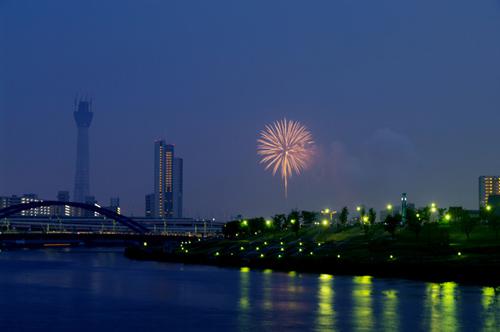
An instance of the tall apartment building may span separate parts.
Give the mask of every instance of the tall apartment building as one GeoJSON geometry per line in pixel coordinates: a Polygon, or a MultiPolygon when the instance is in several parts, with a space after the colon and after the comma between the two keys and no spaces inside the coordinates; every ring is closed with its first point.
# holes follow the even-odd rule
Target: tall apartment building
{"type": "Polygon", "coordinates": [[[479,207],[483,207],[487,205],[489,196],[492,195],[500,195],[500,176],[479,176],[479,207]]]}
{"type": "Polygon", "coordinates": [[[163,140],[157,140],[154,146],[154,192],[146,196],[145,201],[146,205],[145,214],[148,217],[163,218],[177,218],[182,216],[182,196],[183,192],[182,185],[182,169],[183,163],[182,159],[174,157],[174,145],[168,144],[163,140]]]}

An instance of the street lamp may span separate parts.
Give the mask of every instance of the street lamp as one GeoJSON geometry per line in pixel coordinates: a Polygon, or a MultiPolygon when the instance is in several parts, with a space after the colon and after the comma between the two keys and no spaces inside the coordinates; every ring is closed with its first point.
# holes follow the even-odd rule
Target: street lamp
{"type": "MultiPolygon", "coordinates": [[[[331,224],[333,219],[333,215],[337,213],[335,210],[331,210],[330,208],[325,208],[327,209],[321,210],[321,212],[323,215],[327,215],[329,219],[329,223],[331,224]]],[[[323,219],[323,225],[326,226],[323,219]]]]}
{"type": "Polygon", "coordinates": [[[437,212],[437,208],[436,203],[432,202],[434,203],[431,203],[430,207],[430,211],[431,213],[435,213],[437,212]]]}
{"type": "Polygon", "coordinates": [[[389,212],[392,211],[393,207],[393,205],[389,203],[389,205],[388,203],[386,207],[389,212]]]}
{"type": "Polygon", "coordinates": [[[326,219],[325,218],[322,222],[322,225],[326,227],[329,225],[329,221],[326,219]]]}

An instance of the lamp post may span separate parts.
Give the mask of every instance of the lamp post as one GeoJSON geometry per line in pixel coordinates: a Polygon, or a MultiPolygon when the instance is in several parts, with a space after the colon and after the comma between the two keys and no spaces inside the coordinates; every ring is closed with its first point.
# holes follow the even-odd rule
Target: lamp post
{"type": "MultiPolygon", "coordinates": [[[[328,216],[330,225],[332,224],[333,216],[333,215],[337,213],[337,211],[333,210],[329,209],[331,208],[325,208],[327,209],[321,210],[321,214],[326,215],[328,216]]],[[[325,224],[323,219],[323,222],[322,220],[323,225],[325,224]]]]}

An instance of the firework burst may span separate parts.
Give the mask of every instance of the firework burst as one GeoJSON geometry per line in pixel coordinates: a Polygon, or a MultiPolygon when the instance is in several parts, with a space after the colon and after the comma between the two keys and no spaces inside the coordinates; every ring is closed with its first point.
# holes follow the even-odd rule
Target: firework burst
{"type": "Polygon", "coordinates": [[[265,126],[265,129],[261,131],[259,139],[257,141],[257,153],[261,158],[260,163],[265,165],[265,170],[272,169],[273,176],[279,171],[284,182],[285,192],[285,198],[287,194],[288,180],[293,173],[300,174],[307,166],[311,158],[314,142],[311,134],[308,129],[299,122],[284,119],[265,126]]]}

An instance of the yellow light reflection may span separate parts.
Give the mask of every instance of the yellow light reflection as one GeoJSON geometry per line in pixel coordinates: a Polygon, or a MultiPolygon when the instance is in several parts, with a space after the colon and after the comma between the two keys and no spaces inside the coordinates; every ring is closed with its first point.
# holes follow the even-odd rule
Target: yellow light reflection
{"type": "Polygon", "coordinates": [[[332,285],[333,283],[333,276],[328,274],[321,274],[319,277],[318,292],[317,296],[318,300],[317,316],[316,321],[316,326],[315,330],[320,331],[335,331],[336,314],[333,307],[333,303],[334,293],[332,285]]]}
{"type": "Polygon", "coordinates": [[[240,270],[240,296],[238,306],[238,320],[241,329],[247,327],[250,322],[249,309],[250,311],[250,303],[249,292],[250,278],[251,274],[249,273],[250,269],[247,267],[242,267],[240,270]]]}
{"type": "Polygon", "coordinates": [[[485,331],[497,331],[500,323],[500,318],[497,313],[500,311],[500,300],[499,296],[493,287],[484,287],[482,290],[482,306],[483,310],[482,314],[484,323],[482,330],[485,331]]]}
{"type": "Polygon", "coordinates": [[[441,284],[432,283],[427,285],[426,308],[429,316],[427,320],[427,324],[424,328],[429,331],[450,331],[457,330],[458,327],[456,311],[456,284],[452,282],[446,282],[441,284]]]}
{"type": "Polygon", "coordinates": [[[382,321],[384,331],[399,331],[398,299],[398,291],[390,289],[390,290],[383,291],[383,323],[382,321]]]}
{"type": "Polygon", "coordinates": [[[367,331],[375,329],[374,322],[372,296],[372,276],[358,276],[353,278],[353,297],[354,305],[353,320],[354,318],[353,324],[354,330],[358,330],[367,331]]]}
{"type": "Polygon", "coordinates": [[[272,322],[272,313],[271,311],[273,307],[272,296],[272,283],[271,285],[272,277],[272,270],[270,269],[266,269],[264,270],[263,271],[263,287],[262,291],[263,299],[262,305],[264,309],[265,309],[264,314],[270,316],[268,320],[272,322]]]}

